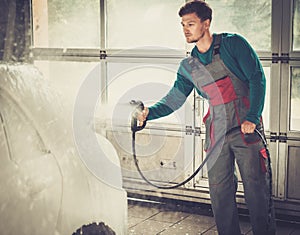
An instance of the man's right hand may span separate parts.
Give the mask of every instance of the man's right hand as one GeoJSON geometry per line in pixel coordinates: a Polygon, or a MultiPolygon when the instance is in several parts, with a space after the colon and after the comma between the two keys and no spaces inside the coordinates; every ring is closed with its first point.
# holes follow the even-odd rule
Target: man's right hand
{"type": "Polygon", "coordinates": [[[146,121],[147,117],[149,113],[149,111],[148,107],[144,107],[144,110],[140,113],[138,114],[137,118],[139,122],[139,126],[142,126],[144,121],[146,121]]]}

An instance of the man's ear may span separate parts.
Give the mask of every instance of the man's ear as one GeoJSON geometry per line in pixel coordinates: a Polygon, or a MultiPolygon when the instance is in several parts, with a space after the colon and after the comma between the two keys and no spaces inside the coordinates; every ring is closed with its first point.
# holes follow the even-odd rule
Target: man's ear
{"type": "Polygon", "coordinates": [[[210,23],[211,23],[210,19],[206,19],[203,23],[204,23],[205,29],[209,29],[210,27],[210,23]]]}

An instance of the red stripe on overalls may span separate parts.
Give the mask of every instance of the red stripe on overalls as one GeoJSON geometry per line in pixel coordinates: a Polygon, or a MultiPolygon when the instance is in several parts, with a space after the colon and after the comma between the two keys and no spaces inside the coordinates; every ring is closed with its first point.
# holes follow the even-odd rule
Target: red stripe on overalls
{"type": "Polygon", "coordinates": [[[266,163],[265,162],[268,158],[267,150],[264,148],[260,150],[260,152],[261,156],[262,156],[260,160],[261,160],[261,168],[263,173],[266,173],[267,171],[266,163]]]}
{"type": "MultiPolygon", "coordinates": [[[[209,126],[210,130],[210,146],[209,148],[203,151],[205,151],[205,152],[209,151],[210,148],[211,149],[215,142],[214,133],[213,135],[214,131],[213,120],[211,120],[210,127],[209,126]]],[[[208,108],[208,110],[206,114],[203,119],[203,122],[204,124],[210,115],[210,108],[208,108]]]]}

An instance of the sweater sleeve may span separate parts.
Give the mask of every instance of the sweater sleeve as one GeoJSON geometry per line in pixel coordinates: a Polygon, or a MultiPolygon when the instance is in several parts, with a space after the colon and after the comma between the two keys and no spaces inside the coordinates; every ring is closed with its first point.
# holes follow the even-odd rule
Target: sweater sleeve
{"type": "Polygon", "coordinates": [[[166,116],[172,113],[176,110],[180,108],[184,103],[191,92],[193,90],[194,86],[192,82],[182,74],[182,67],[181,65],[177,73],[177,78],[174,83],[173,86],[167,94],[159,101],[153,105],[149,107],[149,113],[147,119],[147,120],[151,120],[166,116]]]}
{"type": "Polygon", "coordinates": [[[231,47],[233,52],[233,54],[240,69],[246,79],[246,81],[249,85],[250,93],[250,108],[248,113],[245,119],[258,125],[263,110],[265,98],[265,93],[266,81],[263,69],[257,55],[253,49],[247,41],[243,37],[236,35],[232,41],[231,47]]]}

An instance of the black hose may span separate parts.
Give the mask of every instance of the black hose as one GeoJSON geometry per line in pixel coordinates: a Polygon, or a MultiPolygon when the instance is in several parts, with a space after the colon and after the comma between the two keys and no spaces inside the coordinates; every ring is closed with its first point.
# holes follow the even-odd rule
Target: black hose
{"type": "Polygon", "coordinates": [[[142,178],[149,184],[157,188],[162,189],[172,189],[177,188],[187,183],[197,175],[198,173],[203,167],[207,161],[209,155],[206,156],[206,157],[201,164],[196,170],[193,174],[186,179],[180,183],[174,185],[168,186],[161,186],[153,183],[146,178],[142,172],[138,164],[138,161],[136,156],[135,145],[135,133],[137,132],[132,132],[132,147],[134,162],[139,173],[142,178]]]}
{"type": "MultiPolygon", "coordinates": [[[[158,185],[153,183],[145,177],[139,166],[138,161],[136,156],[135,139],[135,133],[139,130],[132,129],[132,149],[134,161],[136,167],[141,177],[150,185],[157,188],[162,189],[172,189],[177,188],[187,183],[195,177],[207,162],[210,156],[210,154],[208,154],[200,165],[195,171],[193,174],[183,181],[174,185],[166,186],[158,185]]],[[[266,150],[269,162],[268,166],[269,170],[270,178],[270,190],[272,196],[272,176],[270,162],[270,156],[269,152],[267,148],[267,143],[265,137],[261,134],[259,130],[255,129],[255,131],[263,142],[264,146],[266,150]]],[[[240,126],[233,128],[226,133],[226,135],[233,132],[233,131],[240,130],[240,126]]],[[[215,144],[215,146],[219,144],[217,143],[222,139],[219,139],[215,144]]]]}

